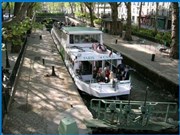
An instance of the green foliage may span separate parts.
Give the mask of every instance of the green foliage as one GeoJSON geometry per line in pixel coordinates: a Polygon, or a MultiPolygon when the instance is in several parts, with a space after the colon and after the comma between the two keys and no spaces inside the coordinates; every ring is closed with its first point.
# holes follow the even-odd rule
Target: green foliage
{"type": "Polygon", "coordinates": [[[33,22],[32,24],[32,28],[35,29],[41,29],[42,30],[45,24],[42,24],[38,22],[33,22]]]}
{"type": "Polygon", "coordinates": [[[30,18],[26,17],[28,18],[26,18],[22,21],[18,23],[16,22],[14,23],[10,26],[6,28],[3,28],[3,36],[4,40],[11,42],[12,42],[13,45],[22,45],[23,42],[22,41],[23,36],[25,35],[27,31],[31,28],[31,23],[30,18]]]}
{"type": "Polygon", "coordinates": [[[95,23],[100,25],[102,23],[102,19],[98,18],[99,19],[95,19],[94,22],[95,23]]]}
{"type": "Polygon", "coordinates": [[[79,12],[75,12],[75,15],[79,18],[84,18],[85,17],[85,13],[79,12]]]}
{"type": "MultiPolygon", "coordinates": [[[[164,32],[166,33],[162,32],[157,32],[159,33],[155,34],[154,30],[152,30],[143,28],[142,27],[139,31],[138,26],[132,26],[132,34],[143,38],[147,39],[151,41],[157,42],[161,44],[166,44],[168,47],[171,43],[171,33],[169,32],[164,32]]],[[[126,25],[123,25],[123,30],[126,30],[126,25]]]]}
{"type": "Polygon", "coordinates": [[[158,41],[160,41],[158,42],[167,46],[170,46],[171,42],[171,33],[169,32],[164,33],[160,32],[155,36],[155,39],[158,41]]]}

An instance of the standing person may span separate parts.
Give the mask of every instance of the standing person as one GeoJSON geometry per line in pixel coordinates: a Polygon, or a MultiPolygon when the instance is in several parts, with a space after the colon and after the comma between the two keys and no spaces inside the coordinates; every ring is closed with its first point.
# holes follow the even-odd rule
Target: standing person
{"type": "Polygon", "coordinates": [[[123,80],[129,80],[129,76],[130,76],[129,72],[129,68],[130,67],[126,66],[123,74],[123,80]]]}
{"type": "Polygon", "coordinates": [[[97,75],[97,70],[96,66],[94,66],[93,71],[93,78],[95,79],[97,75]]]}

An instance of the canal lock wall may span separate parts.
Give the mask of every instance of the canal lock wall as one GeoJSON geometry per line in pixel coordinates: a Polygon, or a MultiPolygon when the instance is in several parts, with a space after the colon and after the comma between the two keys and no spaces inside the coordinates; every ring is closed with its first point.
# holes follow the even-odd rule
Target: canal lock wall
{"type": "Polygon", "coordinates": [[[123,54],[123,58],[125,62],[125,64],[126,64],[135,69],[136,69],[137,72],[142,75],[149,80],[155,85],[161,89],[163,90],[164,89],[170,92],[173,96],[173,97],[178,98],[179,92],[179,85],[178,85],[175,83],[171,81],[159,74],[153,71],[147,67],[136,61],[135,61],[124,55],[123,54]]]}

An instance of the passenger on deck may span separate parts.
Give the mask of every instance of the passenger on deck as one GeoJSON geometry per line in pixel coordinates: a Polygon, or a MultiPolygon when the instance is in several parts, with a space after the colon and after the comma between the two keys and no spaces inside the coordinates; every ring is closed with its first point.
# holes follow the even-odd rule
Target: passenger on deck
{"type": "Polygon", "coordinates": [[[98,72],[96,78],[97,82],[104,82],[104,78],[100,72],[98,72]]]}
{"type": "Polygon", "coordinates": [[[93,71],[93,78],[95,79],[97,75],[97,70],[96,66],[94,66],[93,71]]]}
{"type": "Polygon", "coordinates": [[[120,69],[120,71],[124,71],[125,67],[125,65],[121,63],[121,65],[120,63],[117,67],[117,69],[120,69]]]}
{"type": "Polygon", "coordinates": [[[130,77],[129,70],[128,66],[126,66],[124,71],[122,79],[125,80],[129,80],[129,75],[130,77]]]}
{"type": "Polygon", "coordinates": [[[109,67],[105,67],[104,69],[105,75],[105,82],[108,83],[110,81],[109,76],[110,76],[110,72],[109,67]]]}
{"type": "Polygon", "coordinates": [[[123,72],[118,68],[116,73],[116,77],[118,80],[122,80],[123,72]]]}

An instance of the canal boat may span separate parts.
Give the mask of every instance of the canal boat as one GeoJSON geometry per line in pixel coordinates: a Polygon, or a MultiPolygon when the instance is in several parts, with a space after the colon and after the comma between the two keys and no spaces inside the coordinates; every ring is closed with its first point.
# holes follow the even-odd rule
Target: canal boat
{"type": "Polygon", "coordinates": [[[64,60],[65,64],[75,83],[79,90],[84,92],[95,97],[101,98],[110,97],[114,97],[126,95],[130,94],[131,87],[131,83],[128,69],[122,62],[122,57],[120,53],[116,53],[109,49],[103,45],[103,35],[102,31],[89,27],[65,27],[59,28],[54,25],[51,31],[52,36],[56,45],[64,60]]]}

